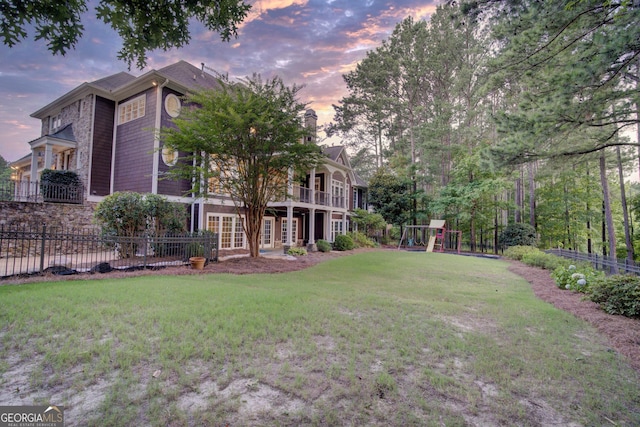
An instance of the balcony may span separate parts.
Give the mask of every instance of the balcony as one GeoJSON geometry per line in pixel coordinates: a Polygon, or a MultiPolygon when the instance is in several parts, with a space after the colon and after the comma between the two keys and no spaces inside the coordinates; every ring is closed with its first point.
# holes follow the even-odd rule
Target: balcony
{"type": "Polygon", "coordinates": [[[293,189],[292,200],[302,203],[306,203],[329,207],[346,208],[345,196],[335,196],[328,192],[319,191],[315,191],[315,196],[312,201],[312,193],[311,189],[294,184],[293,189]]]}
{"type": "Polygon", "coordinates": [[[71,185],[50,183],[42,184],[38,181],[34,182],[22,181],[6,180],[0,182],[0,201],[10,201],[40,203],[44,202],[59,203],[68,203],[81,204],[83,201],[83,194],[84,190],[82,185],[71,185]]]}

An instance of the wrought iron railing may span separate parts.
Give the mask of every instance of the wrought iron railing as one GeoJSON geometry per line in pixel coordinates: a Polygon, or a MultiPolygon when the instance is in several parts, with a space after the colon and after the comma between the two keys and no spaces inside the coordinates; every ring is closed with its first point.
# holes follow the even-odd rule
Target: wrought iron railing
{"type": "Polygon", "coordinates": [[[218,261],[218,235],[211,232],[155,235],[145,234],[130,236],[105,235],[96,230],[67,230],[44,226],[36,227],[14,227],[0,226],[0,278],[6,278],[18,275],[43,274],[49,273],[60,274],[72,274],[86,272],[103,272],[113,270],[135,270],[185,264],[191,256],[202,256],[211,261],[218,261]]]}
{"type": "Polygon", "coordinates": [[[81,204],[83,201],[84,187],[81,185],[71,185],[51,183],[43,183],[40,181],[33,182],[27,181],[5,180],[0,182],[0,201],[14,201],[40,203],[44,202],[81,204]]]}

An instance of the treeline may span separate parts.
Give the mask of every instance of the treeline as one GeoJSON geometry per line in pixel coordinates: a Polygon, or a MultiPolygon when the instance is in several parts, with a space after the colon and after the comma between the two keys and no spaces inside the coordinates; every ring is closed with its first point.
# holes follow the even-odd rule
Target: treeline
{"type": "Polygon", "coordinates": [[[561,247],[634,258],[634,214],[640,210],[636,185],[624,184],[638,164],[637,139],[640,49],[640,6],[635,2],[572,0],[545,2],[527,0],[451,2],[439,6],[428,22],[406,18],[378,48],[369,52],[353,71],[343,76],[349,92],[335,107],[334,121],[328,128],[328,134],[342,136],[354,153],[352,165],[364,177],[370,179],[370,202],[391,224],[427,224],[430,218],[446,219],[451,228],[463,231],[464,239],[473,248],[488,242],[498,249],[500,232],[511,223],[527,223],[536,228],[540,248],[561,247]]]}

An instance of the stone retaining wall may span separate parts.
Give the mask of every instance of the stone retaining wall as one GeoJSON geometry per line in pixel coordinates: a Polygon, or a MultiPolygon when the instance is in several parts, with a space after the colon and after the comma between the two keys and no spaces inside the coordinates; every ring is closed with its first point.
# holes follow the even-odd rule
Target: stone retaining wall
{"type": "Polygon", "coordinates": [[[61,227],[65,229],[100,229],[93,222],[93,214],[97,203],[87,202],[85,201],[83,205],[58,203],[0,202],[0,226],[39,227],[46,225],[49,227],[61,227]]]}

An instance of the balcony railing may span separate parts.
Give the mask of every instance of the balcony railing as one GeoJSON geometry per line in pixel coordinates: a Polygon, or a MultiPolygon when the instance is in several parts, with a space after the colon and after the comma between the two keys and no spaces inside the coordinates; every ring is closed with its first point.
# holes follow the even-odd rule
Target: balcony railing
{"type": "Polygon", "coordinates": [[[83,201],[83,195],[84,191],[82,185],[73,185],[35,182],[7,180],[0,182],[0,201],[14,201],[40,203],[44,202],[81,204],[83,201]]]}

